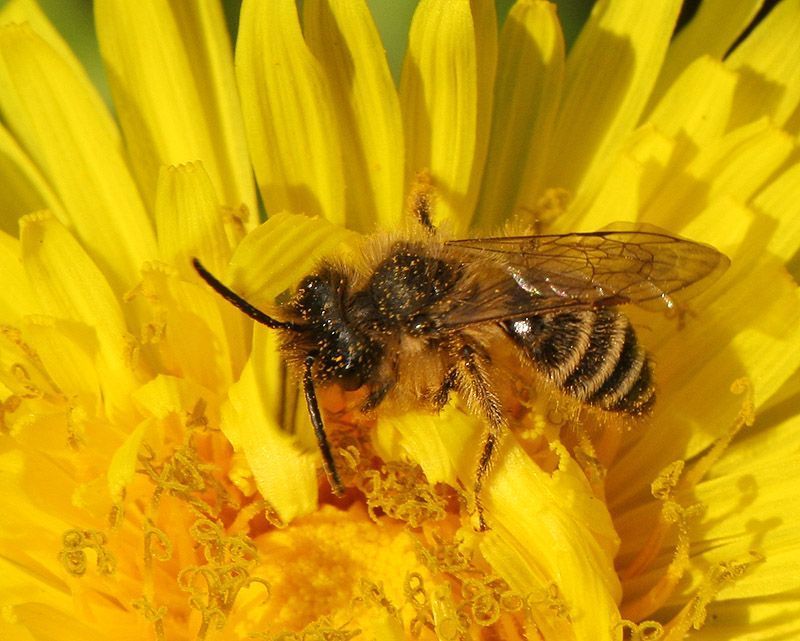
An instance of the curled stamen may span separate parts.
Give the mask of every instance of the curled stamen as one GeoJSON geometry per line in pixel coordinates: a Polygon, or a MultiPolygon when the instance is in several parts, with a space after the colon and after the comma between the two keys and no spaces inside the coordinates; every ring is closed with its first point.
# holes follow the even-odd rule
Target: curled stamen
{"type": "Polygon", "coordinates": [[[413,527],[418,527],[426,522],[439,520],[445,517],[445,502],[428,483],[419,467],[408,464],[393,462],[382,466],[380,470],[369,470],[363,473],[364,480],[362,488],[366,496],[368,512],[373,520],[378,520],[378,510],[390,516],[404,521],[413,527]]]}
{"type": "Polygon", "coordinates": [[[464,638],[469,629],[468,622],[464,622],[464,618],[457,610],[453,601],[450,586],[445,584],[436,586],[431,594],[430,603],[434,628],[439,639],[447,641],[464,638]]]}
{"type": "Polygon", "coordinates": [[[632,621],[626,620],[621,620],[614,629],[620,631],[626,641],[658,641],[664,637],[664,628],[660,623],[653,621],[644,621],[638,624],[632,621]]]}
{"type": "Polygon", "coordinates": [[[622,610],[623,616],[632,620],[640,620],[649,615],[661,606],[670,595],[688,567],[690,541],[688,524],[690,520],[699,514],[701,506],[684,507],[673,498],[673,494],[680,483],[684,465],[682,461],[676,461],[664,469],[651,486],[652,495],[662,502],[658,523],[640,552],[627,568],[619,573],[622,578],[628,579],[643,573],[658,555],[668,534],[674,527],[678,533],[672,559],[665,573],[647,593],[635,600],[625,604],[622,610]]]}
{"type": "Polygon", "coordinates": [[[722,589],[732,584],[751,570],[753,566],[764,561],[765,557],[758,552],[750,551],[746,556],[721,562],[710,569],[705,580],[697,590],[692,598],[676,616],[666,626],[668,633],[664,641],[678,641],[685,638],[690,629],[698,630],[704,624],[708,606],[722,589]]]}
{"type": "Polygon", "coordinates": [[[59,560],[67,571],[74,576],[83,576],[87,570],[87,561],[86,550],[95,552],[97,568],[100,574],[109,575],[113,573],[116,567],[116,559],[106,548],[107,539],[103,532],[96,530],[86,530],[72,529],[65,532],[62,538],[62,549],[59,555],[59,560]]]}
{"type": "Polygon", "coordinates": [[[734,381],[730,388],[732,393],[743,396],[742,405],[733,423],[729,428],[713,445],[709,450],[692,468],[684,479],[682,489],[694,487],[707,473],[712,466],[721,456],[742,428],[752,426],[755,420],[754,392],[750,381],[744,377],[734,381]]]}
{"type": "Polygon", "coordinates": [[[569,605],[564,599],[557,584],[552,583],[544,589],[527,595],[524,599],[524,603],[527,610],[540,613],[544,619],[554,617],[569,622],[571,618],[569,605]]]}
{"type": "MultiPolygon", "coordinates": [[[[683,506],[674,497],[677,493],[686,494],[699,483],[714,463],[718,460],[733,438],[744,426],[751,425],[754,419],[754,409],[751,384],[745,379],[739,379],[730,387],[734,393],[745,394],[745,399],[734,423],[692,467],[688,472],[684,475],[685,462],[675,461],[661,472],[651,486],[652,496],[662,502],[658,523],[652,530],[648,539],[632,562],[619,573],[624,580],[641,574],[649,567],[660,552],[669,532],[675,527],[677,536],[672,559],[664,574],[644,595],[624,605],[622,611],[626,618],[636,621],[650,615],[664,604],[689,566],[689,549],[690,545],[689,522],[703,510],[701,505],[683,506]]],[[[701,595],[702,588],[691,601],[696,602],[701,595]]],[[[713,595],[709,595],[702,607],[703,611],[713,595]]]]}
{"type": "Polygon", "coordinates": [[[157,607],[149,601],[146,597],[143,597],[132,602],[132,606],[143,615],[146,620],[152,623],[155,634],[156,641],[165,641],[166,635],[164,625],[164,619],[168,611],[165,606],[157,607]]]}
{"type": "Polygon", "coordinates": [[[165,532],[154,525],[150,519],[145,520],[144,533],[145,567],[151,568],[153,560],[165,562],[172,558],[172,543],[165,532]]]}
{"type": "Polygon", "coordinates": [[[383,609],[392,617],[397,621],[401,620],[398,609],[394,606],[386,595],[382,586],[363,578],[360,581],[360,590],[363,597],[367,602],[374,603],[383,609]]]}

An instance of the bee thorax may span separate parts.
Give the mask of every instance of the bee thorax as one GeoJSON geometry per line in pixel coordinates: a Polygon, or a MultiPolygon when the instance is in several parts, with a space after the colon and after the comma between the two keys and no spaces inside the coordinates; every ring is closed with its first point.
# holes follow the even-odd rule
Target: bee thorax
{"type": "Polygon", "coordinates": [[[370,278],[367,290],[384,325],[388,327],[397,327],[413,335],[421,335],[437,329],[431,311],[453,287],[458,280],[458,274],[455,266],[446,261],[426,253],[412,244],[401,244],[396,246],[391,254],[379,264],[370,278]]]}

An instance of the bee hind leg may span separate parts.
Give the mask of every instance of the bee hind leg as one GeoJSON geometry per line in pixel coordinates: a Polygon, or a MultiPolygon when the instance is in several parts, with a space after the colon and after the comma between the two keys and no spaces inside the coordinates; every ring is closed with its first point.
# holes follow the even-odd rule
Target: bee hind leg
{"type": "Polygon", "coordinates": [[[487,424],[482,440],[482,448],[476,471],[474,489],[475,503],[481,532],[487,530],[481,499],[481,494],[485,480],[489,473],[493,464],[500,439],[507,427],[501,404],[490,384],[486,371],[486,365],[473,347],[464,344],[460,351],[460,390],[466,393],[468,403],[485,416],[487,424]]]}

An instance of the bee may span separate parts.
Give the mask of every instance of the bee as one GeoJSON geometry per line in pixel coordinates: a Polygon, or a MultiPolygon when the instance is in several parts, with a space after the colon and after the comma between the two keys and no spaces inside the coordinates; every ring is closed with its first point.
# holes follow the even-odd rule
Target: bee
{"type": "Polygon", "coordinates": [[[630,416],[648,414],[656,399],[651,360],[638,341],[630,320],[617,308],[630,304],[671,308],[722,273],[730,261],[713,247],[671,235],[655,227],[618,225],[597,232],[477,238],[450,240],[439,237],[423,207],[416,213],[427,233],[405,237],[377,236],[366,241],[360,266],[328,258],[301,280],[289,301],[276,309],[278,319],[256,308],[223,284],[194,258],[194,268],[210,287],[252,319],[282,334],[282,356],[297,369],[330,486],[337,496],[345,491],[331,451],[317,397],[317,389],[332,384],[347,390],[365,389],[362,411],[367,413],[386,403],[408,408],[408,402],[441,410],[453,391],[461,395],[470,410],[484,416],[486,427],[476,469],[474,495],[481,530],[486,528],[480,501],[481,490],[507,422],[494,382],[500,364],[493,360],[494,349],[500,342],[513,347],[534,378],[542,378],[563,394],[600,411],[630,416]]]}

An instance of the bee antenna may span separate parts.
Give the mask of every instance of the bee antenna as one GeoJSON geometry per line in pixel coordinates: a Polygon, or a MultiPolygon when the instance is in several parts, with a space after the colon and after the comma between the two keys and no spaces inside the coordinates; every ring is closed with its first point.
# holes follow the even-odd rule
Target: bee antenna
{"type": "Polygon", "coordinates": [[[295,323],[279,321],[269,316],[255,307],[222,283],[205,268],[197,258],[193,258],[192,263],[195,269],[200,276],[212,289],[238,309],[257,322],[266,326],[272,329],[283,329],[295,331],[300,331],[303,327],[295,323]]]}

